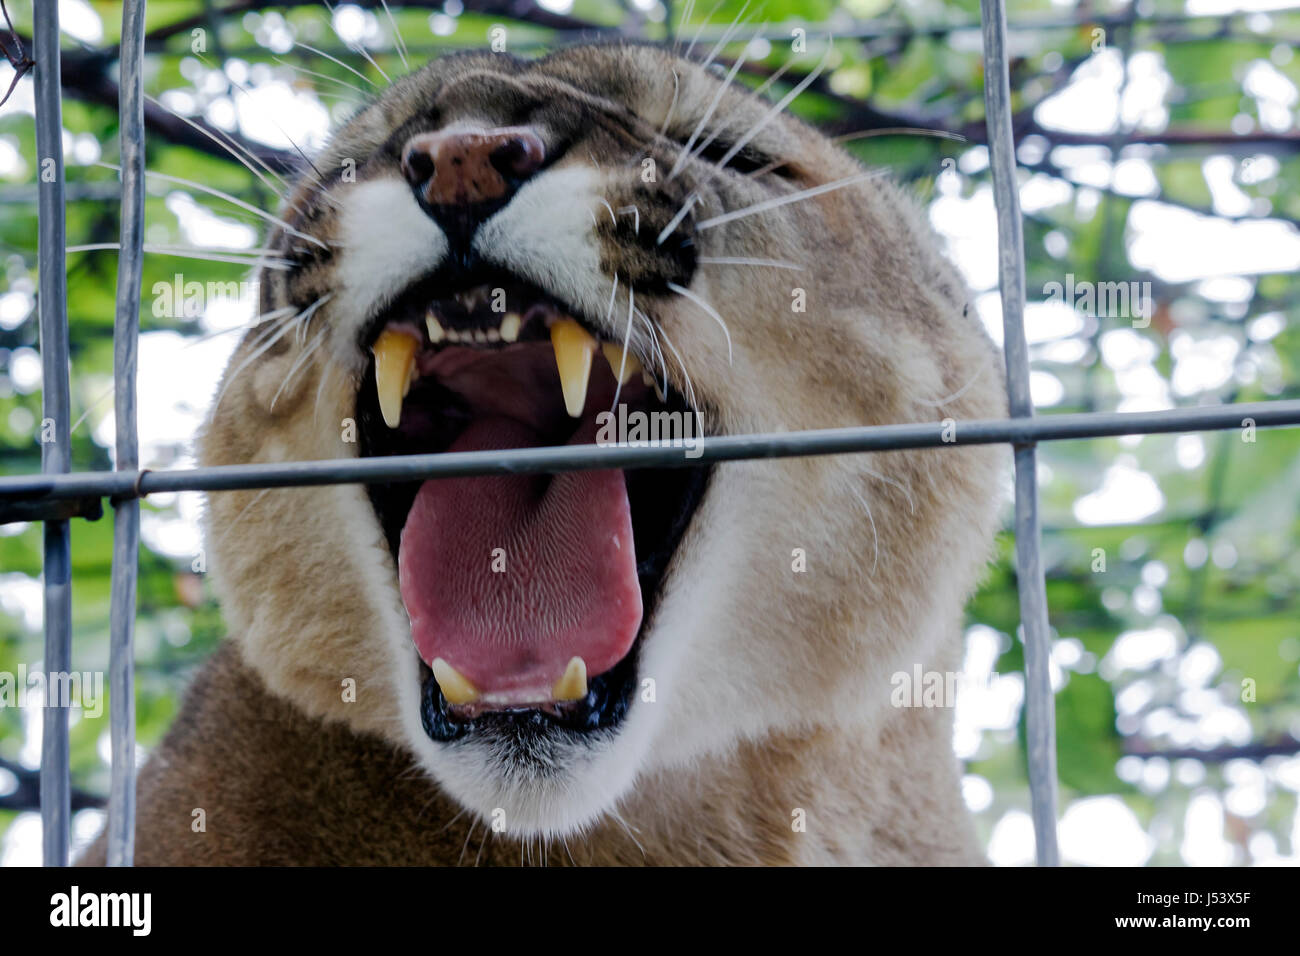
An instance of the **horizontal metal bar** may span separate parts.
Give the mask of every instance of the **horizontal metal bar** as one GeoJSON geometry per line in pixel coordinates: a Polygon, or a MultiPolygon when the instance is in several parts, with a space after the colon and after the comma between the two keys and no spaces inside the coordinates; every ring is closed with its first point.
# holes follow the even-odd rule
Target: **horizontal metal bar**
{"type": "Polygon", "coordinates": [[[1133,413],[1092,413],[1057,415],[1034,418],[935,422],[702,438],[694,451],[678,447],[643,447],[590,445],[219,466],[159,471],[98,472],[0,477],[0,501],[36,498],[62,498],[95,495],[123,498],[153,493],[380,482],[500,474],[551,473],[608,468],[691,467],[732,460],[792,457],[936,447],[1078,439],[1123,435],[1232,429],[1250,424],[1260,427],[1300,425],[1300,399],[1133,413]]]}

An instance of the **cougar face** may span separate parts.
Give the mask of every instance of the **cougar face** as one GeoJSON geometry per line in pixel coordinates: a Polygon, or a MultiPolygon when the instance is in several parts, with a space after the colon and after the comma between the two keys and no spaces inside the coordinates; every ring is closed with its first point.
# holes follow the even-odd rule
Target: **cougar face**
{"type": "MultiPolygon", "coordinates": [[[[722,434],[1001,415],[998,360],[967,306],[964,290],[908,198],[815,132],[715,74],[650,47],[593,45],[526,62],[501,53],[448,56],[399,81],[345,126],[299,182],[269,243],[281,253],[262,273],[261,320],[236,350],[201,445],[204,464],[516,448],[596,442],[613,407],[722,434]]],[[[890,672],[951,652],[963,604],[986,554],[995,516],[996,452],[974,448],[642,470],[585,472],[213,494],[206,529],[231,632],[270,687],[309,713],[381,735],[412,752],[425,771],[472,812],[518,833],[570,833],[612,811],[645,774],[691,765],[772,733],[817,727],[868,729],[887,706],[890,672]]]]}

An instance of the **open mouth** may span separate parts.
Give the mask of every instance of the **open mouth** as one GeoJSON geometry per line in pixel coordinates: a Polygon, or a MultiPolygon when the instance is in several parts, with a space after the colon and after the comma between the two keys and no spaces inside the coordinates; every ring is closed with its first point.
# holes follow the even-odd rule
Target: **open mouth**
{"type": "MultiPolygon", "coordinates": [[[[439,479],[370,485],[367,490],[398,566],[400,590],[421,662],[423,726],[432,739],[447,743],[481,730],[546,729],[580,734],[617,725],[627,711],[637,684],[637,651],[667,566],[708,482],[707,467],[439,479]]],[[[396,455],[596,443],[599,414],[623,405],[628,419],[699,423],[693,409],[670,387],[646,374],[638,357],[592,332],[593,325],[547,293],[517,278],[496,274],[459,282],[436,276],[415,285],[369,327],[363,343],[374,355],[357,400],[361,455],[396,455]]]]}

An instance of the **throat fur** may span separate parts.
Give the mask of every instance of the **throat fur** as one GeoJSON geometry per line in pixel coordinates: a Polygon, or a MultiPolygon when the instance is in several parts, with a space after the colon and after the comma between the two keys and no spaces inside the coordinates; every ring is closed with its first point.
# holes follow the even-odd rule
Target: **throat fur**
{"type": "MultiPolygon", "coordinates": [[[[894,712],[905,722],[884,729],[872,745],[819,729],[811,735],[745,745],[725,759],[701,763],[691,772],[671,771],[650,775],[627,802],[581,836],[523,839],[492,832],[491,821],[474,820],[415,767],[409,755],[376,737],[307,716],[271,693],[241,659],[236,645],[227,641],[197,676],[171,729],[139,776],[135,864],[142,866],[229,865],[285,866],[752,865],[925,863],[954,864],[981,862],[965,812],[946,797],[955,792],[956,763],[947,761],[953,775],[915,772],[916,748],[946,747],[945,722],[924,708],[894,712]],[[202,831],[178,821],[178,808],[206,808],[202,831]],[[905,832],[916,838],[902,846],[884,835],[905,832]]],[[[104,866],[106,841],[101,834],[78,865],[104,866]]]]}

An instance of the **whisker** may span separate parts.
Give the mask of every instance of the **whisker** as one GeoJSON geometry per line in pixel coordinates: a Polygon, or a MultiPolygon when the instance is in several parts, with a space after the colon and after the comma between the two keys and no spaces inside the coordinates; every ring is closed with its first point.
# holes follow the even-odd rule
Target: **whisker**
{"type": "Polygon", "coordinates": [[[621,215],[631,212],[634,216],[634,230],[635,234],[639,235],[639,208],[635,205],[620,207],[616,212],[621,215]]]}
{"type": "MultiPolygon", "coordinates": [[[[634,288],[629,284],[628,291],[629,303],[628,320],[625,332],[619,370],[616,377],[617,381],[615,394],[611,406],[611,413],[617,408],[624,377],[634,317],[634,288]]],[[[611,296],[610,311],[612,311],[613,301],[611,296]]]]}
{"type": "Polygon", "coordinates": [[[657,357],[662,375],[662,385],[658,382],[655,383],[661,394],[666,397],[668,389],[668,376],[666,359],[658,341],[658,334],[652,322],[642,313],[638,310],[636,314],[643,322],[650,336],[653,351],[651,357],[657,357]]]}
{"type": "MultiPolygon", "coordinates": [[[[293,262],[280,259],[276,260],[259,258],[255,256],[241,257],[234,251],[228,254],[222,253],[210,253],[205,250],[192,250],[185,247],[175,247],[144,245],[142,250],[146,253],[205,261],[228,263],[253,267],[264,266],[275,269],[286,270],[292,268],[293,262]]],[[[106,242],[69,246],[64,249],[67,254],[95,251],[120,251],[120,243],[110,243],[106,242]]]]}
{"type": "Polygon", "coordinates": [[[689,44],[684,54],[682,54],[683,58],[689,59],[695,45],[702,35],[704,30],[710,23],[714,15],[722,6],[725,0],[718,0],[704,18],[689,44]]]}
{"type": "Polygon", "coordinates": [[[832,38],[827,37],[827,50],[818,66],[789,91],[745,134],[739,138],[716,164],[720,168],[724,168],[732,158],[740,152],[764,126],[778,115],[824,71],[829,62],[831,54],[834,50],[832,38]]]}
{"type": "Polygon", "coordinates": [[[617,220],[613,209],[609,202],[602,197],[597,197],[597,199],[608,211],[612,221],[616,227],[617,225],[617,220]]]}
{"type": "Polygon", "coordinates": [[[709,257],[701,256],[696,259],[697,264],[728,265],[740,265],[778,268],[798,271],[802,271],[805,267],[800,264],[783,260],[743,257],[709,257]]]}
{"type": "MultiPolygon", "coordinates": [[[[692,410],[698,410],[698,404],[693,387],[693,383],[680,354],[673,344],[665,329],[661,327],[657,331],[662,334],[665,343],[673,354],[681,368],[688,399],[692,410]]],[[[649,318],[646,323],[649,324],[649,318]]]]}
{"type": "Polygon", "coordinates": [[[247,331],[256,327],[265,320],[268,323],[292,314],[296,311],[296,306],[287,306],[257,316],[245,323],[191,338],[182,348],[188,348],[236,331],[247,331]]]}
{"type": "Polygon", "coordinates": [[[728,327],[719,313],[709,303],[692,291],[672,281],[667,281],[667,287],[672,291],[689,299],[710,315],[723,331],[726,339],[728,350],[728,363],[732,365],[732,342],[728,327]]]}
{"type": "MultiPolygon", "coordinates": [[[[280,226],[291,235],[311,242],[324,249],[330,248],[325,243],[316,237],[301,232],[295,229],[286,221],[224,192],[192,181],[146,169],[146,175],[157,179],[174,183],[196,189],[227,201],[267,221],[280,226]]],[[[120,167],[98,161],[95,165],[121,172],[120,167]]]]}
{"type": "Polygon", "coordinates": [[[268,487],[262,489],[243,507],[232,521],[218,529],[214,529],[215,533],[219,534],[222,538],[227,538],[239,522],[249,511],[256,504],[269,492],[276,489],[268,487]]]}
{"type": "Polygon", "coordinates": [[[410,72],[410,65],[408,59],[404,40],[398,28],[392,13],[386,1],[387,0],[380,0],[386,15],[392,27],[394,35],[394,44],[405,69],[410,72]]]}
{"type": "Polygon", "coordinates": [[[329,330],[329,325],[322,327],[310,344],[301,349],[301,353],[290,367],[283,381],[271,401],[269,410],[273,412],[277,401],[280,396],[289,385],[307,360],[323,342],[329,330]]]}
{"type": "MultiPolygon", "coordinates": [[[[352,73],[363,81],[377,89],[381,88],[376,83],[354,68],[337,58],[325,52],[300,41],[295,40],[293,44],[297,47],[301,47],[327,59],[342,67],[352,73]]],[[[347,48],[352,49],[351,45],[347,48]]]]}
{"type": "Polygon", "coordinates": [[[732,36],[751,19],[754,14],[742,20],[752,1],[746,0],[746,2],[700,66],[701,70],[707,70],[721,50],[731,41],[732,36]]]}
{"type": "MultiPolygon", "coordinates": [[[[473,832],[478,822],[477,816],[471,820],[469,829],[467,832],[460,856],[458,858],[457,867],[461,866],[473,832]]],[[[477,857],[476,864],[477,866],[477,857]]]]}
{"type": "Polygon", "coordinates": [[[107,399],[115,394],[116,385],[112,385],[87,406],[80,417],[73,423],[70,429],[70,434],[75,433],[80,424],[84,422],[91,413],[107,399]]]}
{"type": "Polygon", "coordinates": [[[358,86],[328,75],[292,63],[280,57],[272,57],[278,62],[291,70],[332,82],[354,91],[364,98],[371,96],[358,86]]]}
{"type": "MultiPolygon", "coordinates": [[[[724,81],[716,92],[709,106],[699,121],[684,147],[680,150],[676,159],[666,178],[670,182],[680,171],[687,161],[694,159],[699,153],[693,154],[692,150],[698,138],[730,86],[736,74],[744,63],[749,49],[748,43],[727,74],[724,81]]],[[[700,146],[700,153],[706,147],[707,143],[700,146]]]]}
{"type": "MultiPolygon", "coordinates": [[[[321,173],[304,150],[300,148],[294,139],[272,118],[268,117],[303,161],[308,165],[315,174],[315,180],[318,185],[324,186],[321,173]]],[[[241,84],[227,76],[225,80],[251,100],[251,93],[241,84]]],[[[205,62],[210,62],[201,54],[195,54],[205,62]]]]}
{"type": "Polygon", "coordinates": [[[894,479],[863,466],[862,469],[866,474],[894,487],[904,495],[908,502],[911,514],[916,515],[915,503],[911,494],[907,487],[894,479]]]}
{"type": "Polygon", "coordinates": [[[656,240],[656,245],[660,245],[683,220],[700,197],[698,192],[692,191],[686,198],[682,206],[660,233],[656,240]]]}
{"type": "Polygon", "coordinates": [[[968,142],[968,138],[960,134],[949,131],[914,127],[889,127],[862,130],[834,137],[829,140],[835,144],[840,144],[866,138],[894,135],[913,135],[947,139],[963,143],[968,142]]]}
{"type": "Polygon", "coordinates": [[[282,323],[280,328],[268,334],[265,339],[227,378],[213,406],[213,415],[219,407],[227,391],[242,371],[264,354],[290,330],[296,327],[296,322],[302,321],[305,316],[308,320],[313,313],[332,298],[332,293],[319,298],[291,320],[282,323]]]}
{"type": "Polygon", "coordinates": [[[987,367],[987,361],[979,366],[968,382],[952,394],[937,400],[930,400],[919,398],[915,399],[918,403],[932,407],[941,407],[956,400],[966,393],[978,380],[987,367]]]}
{"type": "Polygon", "coordinates": [[[170,108],[154,97],[144,94],[145,99],[179,119],[223,148],[242,164],[274,194],[282,200],[288,185],[286,181],[250,150],[219,129],[206,127],[170,108]],[[280,182],[280,187],[271,182],[251,164],[250,160],[257,163],[280,182]]]}
{"type": "Polygon", "coordinates": [[[853,493],[865,509],[873,532],[873,541],[874,555],[872,572],[874,576],[878,566],[879,550],[879,539],[874,517],[868,504],[861,494],[856,489],[852,489],[853,493]]]}
{"type": "Polygon", "coordinates": [[[674,37],[673,50],[674,54],[679,53],[680,47],[680,28],[688,23],[693,12],[695,4],[695,0],[687,0],[681,14],[678,19],[677,27],[674,31],[674,37]]]}
{"type": "Polygon", "coordinates": [[[701,231],[785,205],[805,200],[867,180],[885,175],[886,170],[866,170],[861,173],[784,196],[769,199],[697,223],[696,228],[701,231]]]}
{"type": "Polygon", "coordinates": [[[338,32],[333,23],[334,8],[328,0],[322,0],[323,5],[331,12],[331,27],[336,35],[342,43],[355,53],[359,54],[371,64],[377,70],[387,83],[391,86],[392,80],[387,74],[367,52],[363,47],[350,45],[338,32]]]}

